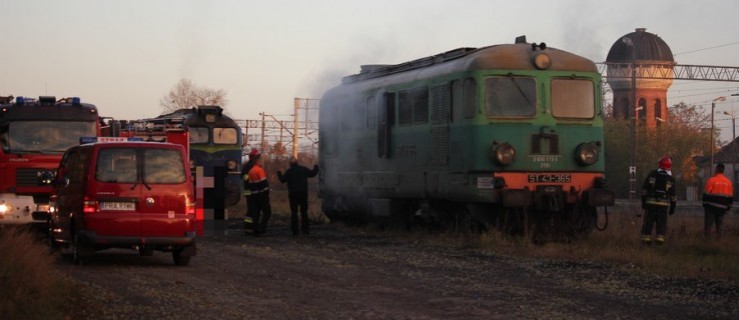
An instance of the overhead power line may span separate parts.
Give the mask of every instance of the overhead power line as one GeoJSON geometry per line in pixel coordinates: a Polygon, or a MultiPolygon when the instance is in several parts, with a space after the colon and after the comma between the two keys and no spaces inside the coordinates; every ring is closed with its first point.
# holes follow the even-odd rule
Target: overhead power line
{"type": "Polygon", "coordinates": [[[703,51],[718,48],[732,45],[739,44],[739,41],[735,41],[737,42],[733,42],[720,45],[711,47],[693,50],[679,53],[673,54],[673,56],[683,55],[686,54],[703,51]]]}

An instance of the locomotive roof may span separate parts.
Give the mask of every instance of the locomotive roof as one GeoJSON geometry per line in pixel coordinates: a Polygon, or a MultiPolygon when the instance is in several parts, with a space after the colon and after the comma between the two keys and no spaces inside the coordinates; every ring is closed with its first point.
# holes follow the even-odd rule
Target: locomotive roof
{"type": "Polygon", "coordinates": [[[434,74],[433,70],[439,70],[439,74],[460,71],[466,71],[484,69],[511,70],[536,70],[532,60],[538,53],[545,53],[550,56],[551,65],[547,70],[558,70],[592,72],[597,72],[597,68],[591,60],[562,50],[526,43],[517,43],[515,44],[506,44],[475,48],[465,47],[395,65],[362,65],[360,73],[344,77],[341,82],[346,84],[413,71],[429,70],[429,74],[434,74]]]}

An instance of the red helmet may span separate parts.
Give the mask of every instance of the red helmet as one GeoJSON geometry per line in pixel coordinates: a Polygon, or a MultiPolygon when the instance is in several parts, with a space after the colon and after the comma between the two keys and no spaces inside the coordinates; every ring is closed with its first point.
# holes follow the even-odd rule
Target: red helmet
{"type": "Polygon", "coordinates": [[[258,149],[255,148],[251,150],[249,154],[250,157],[259,156],[259,152],[258,149]]]}
{"type": "Polygon", "coordinates": [[[659,169],[668,170],[670,170],[672,166],[672,162],[670,158],[666,156],[663,156],[659,161],[659,166],[658,164],[659,169]]]}

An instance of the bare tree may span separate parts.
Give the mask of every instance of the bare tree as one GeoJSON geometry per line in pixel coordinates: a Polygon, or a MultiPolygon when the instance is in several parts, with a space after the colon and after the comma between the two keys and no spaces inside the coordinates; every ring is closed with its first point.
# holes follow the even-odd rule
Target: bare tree
{"type": "Polygon", "coordinates": [[[225,110],[228,103],[226,96],[226,91],[222,89],[217,90],[209,88],[197,86],[191,80],[183,78],[170,90],[168,94],[161,98],[160,103],[163,113],[169,113],[180,109],[193,107],[203,105],[217,105],[221,107],[225,110]]]}

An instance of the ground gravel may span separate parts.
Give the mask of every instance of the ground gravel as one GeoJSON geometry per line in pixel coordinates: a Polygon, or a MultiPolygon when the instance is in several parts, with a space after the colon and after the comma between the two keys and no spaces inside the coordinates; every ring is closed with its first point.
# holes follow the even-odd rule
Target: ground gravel
{"type": "Polygon", "coordinates": [[[238,222],[232,221],[232,228],[198,239],[198,255],[193,257],[189,266],[173,266],[171,255],[159,252],[150,257],[142,257],[129,250],[103,250],[83,266],[73,266],[69,258],[59,255],[56,265],[61,274],[76,284],[75,308],[69,318],[80,319],[512,319],[739,319],[739,286],[736,282],[705,279],[666,278],[641,272],[635,268],[585,261],[573,262],[497,255],[473,246],[460,245],[458,241],[441,241],[437,238],[399,235],[392,233],[327,225],[314,226],[310,235],[292,236],[286,224],[276,224],[262,237],[249,236],[238,229],[238,222]]]}

